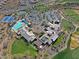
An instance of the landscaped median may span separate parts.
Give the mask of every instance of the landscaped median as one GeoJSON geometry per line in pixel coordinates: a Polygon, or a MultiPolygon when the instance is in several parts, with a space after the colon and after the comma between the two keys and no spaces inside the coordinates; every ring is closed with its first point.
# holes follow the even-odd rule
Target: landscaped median
{"type": "Polygon", "coordinates": [[[34,45],[33,47],[33,45],[28,43],[22,39],[18,39],[16,40],[15,40],[12,46],[12,52],[11,50],[12,54],[13,55],[17,55],[15,56],[19,55],[26,56],[27,55],[28,56],[32,56],[33,57],[37,56],[37,49],[36,49],[34,45]]]}

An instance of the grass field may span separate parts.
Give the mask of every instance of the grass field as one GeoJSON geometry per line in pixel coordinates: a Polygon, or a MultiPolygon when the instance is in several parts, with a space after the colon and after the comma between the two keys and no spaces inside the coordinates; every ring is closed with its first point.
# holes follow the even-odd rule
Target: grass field
{"type": "Polygon", "coordinates": [[[73,24],[72,23],[72,22],[67,21],[69,20],[64,20],[63,18],[61,25],[63,30],[66,31],[70,32],[74,31],[75,28],[73,24]]]}
{"type": "Polygon", "coordinates": [[[64,9],[64,12],[65,16],[69,17],[69,21],[70,21],[74,23],[79,25],[79,14],[78,14],[72,9],[64,9]]]}
{"type": "Polygon", "coordinates": [[[13,55],[16,54],[16,55],[19,54],[24,54],[32,56],[36,56],[37,54],[36,48],[31,44],[30,44],[26,42],[22,39],[19,39],[15,41],[12,46],[12,51],[11,51],[13,55]]]}

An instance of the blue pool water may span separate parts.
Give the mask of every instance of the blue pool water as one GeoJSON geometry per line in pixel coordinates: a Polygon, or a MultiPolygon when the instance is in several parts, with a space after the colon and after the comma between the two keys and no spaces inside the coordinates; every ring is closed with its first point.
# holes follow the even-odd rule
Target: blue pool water
{"type": "Polygon", "coordinates": [[[22,22],[18,22],[11,28],[14,30],[20,30],[18,29],[22,27],[22,22]]]}
{"type": "Polygon", "coordinates": [[[26,19],[22,19],[22,22],[26,23],[25,24],[29,25],[28,21],[26,19]]]}

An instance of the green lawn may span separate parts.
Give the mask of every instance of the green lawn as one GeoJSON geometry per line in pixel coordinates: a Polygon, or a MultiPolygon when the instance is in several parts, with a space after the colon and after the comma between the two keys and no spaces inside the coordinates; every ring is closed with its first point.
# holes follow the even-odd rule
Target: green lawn
{"type": "Polygon", "coordinates": [[[26,42],[22,39],[18,39],[17,41],[16,39],[12,46],[12,51],[11,51],[13,55],[16,54],[24,54],[32,56],[36,56],[37,54],[36,48],[31,44],[30,44],[26,42]]]}
{"type": "Polygon", "coordinates": [[[68,17],[69,17],[69,21],[73,22],[74,23],[79,25],[79,14],[78,14],[72,9],[64,9],[64,15],[68,17]]]}
{"type": "Polygon", "coordinates": [[[66,31],[71,32],[75,30],[75,28],[73,24],[71,24],[73,23],[68,21],[68,20],[63,19],[61,25],[63,30],[66,31]]]}

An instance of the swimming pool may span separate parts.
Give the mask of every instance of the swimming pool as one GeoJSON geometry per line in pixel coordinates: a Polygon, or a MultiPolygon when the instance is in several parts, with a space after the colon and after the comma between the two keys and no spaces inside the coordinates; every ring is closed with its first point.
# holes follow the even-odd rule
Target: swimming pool
{"type": "Polygon", "coordinates": [[[26,24],[27,25],[29,25],[29,23],[26,19],[22,19],[22,22],[26,24]]]}
{"type": "Polygon", "coordinates": [[[16,31],[20,29],[23,25],[22,26],[22,22],[18,22],[11,28],[16,31]]]}

